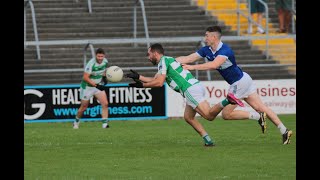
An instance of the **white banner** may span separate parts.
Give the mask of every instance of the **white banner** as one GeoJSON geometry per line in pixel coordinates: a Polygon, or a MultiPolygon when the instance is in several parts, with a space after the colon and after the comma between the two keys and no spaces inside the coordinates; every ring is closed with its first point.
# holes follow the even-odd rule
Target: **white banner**
{"type": "MultiPolygon", "coordinates": [[[[276,114],[296,114],[296,79],[282,79],[280,80],[254,80],[254,84],[255,84],[257,88],[257,92],[260,96],[265,105],[272,109],[276,114]]],[[[226,96],[228,91],[229,85],[224,81],[200,81],[204,86],[206,90],[206,98],[211,106],[222,101],[226,96]]],[[[168,92],[167,96],[168,110],[168,117],[183,117],[185,105],[185,99],[179,94],[167,87],[168,92]]],[[[244,100],[245,107],[238,107],[235,109],[250,111],[254,111],[244,100]]]]}

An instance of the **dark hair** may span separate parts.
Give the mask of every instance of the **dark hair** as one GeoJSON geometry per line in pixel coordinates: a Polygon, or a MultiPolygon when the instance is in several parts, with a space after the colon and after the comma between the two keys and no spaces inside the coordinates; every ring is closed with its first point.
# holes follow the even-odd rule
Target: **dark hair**
{"type": "Polygon", "coordinates": [[[218,26],[211,26],[207,28],[206,31],[211,32],[220,32],[218,33],[222,34],[221,28],[218,26]]]}
{"type": "Polygon", "coordinates": [[[222,33],[221,28],[218,26],[211,26],[207,28],[206,31],[209,32],[214,32],[215,33],[217,38],[220,39],[221,39],[222,33]]]}
{"type": "Polygon", "coordinates": [[[157,43],[154,44],[153,43],[150,47],[150,49],[153,53],[155,51],[159,53],[160,54],[164,54],[164,50],[161,44],[157,43]]]}
{"type": "Polygon", "coordinates": [[[96,54],[105,54],[104,50],[102,48],[98,48],[96,51],[96,54]]]}
{"type": "Polygon", "coordinates": [[[211,32],[217,32],[218,34],[218,38],[220,39],[222,35],[221,28],[218,26],[209,26],[211,27],[207,27],[206,31],[211,32]]]}

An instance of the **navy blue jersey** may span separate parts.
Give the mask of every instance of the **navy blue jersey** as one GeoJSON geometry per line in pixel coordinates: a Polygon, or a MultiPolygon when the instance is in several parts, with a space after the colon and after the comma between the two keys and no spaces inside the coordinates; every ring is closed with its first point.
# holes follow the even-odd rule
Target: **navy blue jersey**
{"type": "Polygon", "coordinates": [[[217,51],[213,51],[210,46],[205,46],[198,50],[197,53],[200,56],[204,58],[205,56],[209,61],[213,61],[217,56],[222,56],[226,58],[226,60],[221,66],[217,68],[218,71],[222,76],[228,83],[228,84],[232,84],[237,81],[241,79],[243,76],[243,71],[237,65],[235,59],[234,53],[230,47],[226,44],[220,42],[218,46],[217,51]]]}

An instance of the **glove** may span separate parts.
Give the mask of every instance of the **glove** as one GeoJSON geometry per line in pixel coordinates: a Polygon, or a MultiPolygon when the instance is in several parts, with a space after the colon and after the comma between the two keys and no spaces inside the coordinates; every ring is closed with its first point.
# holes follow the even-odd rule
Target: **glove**
{"type": "Polygon", "coordinates": [[[104,85],[108,84],[108,81],[105,75],[104,77],[103,75],[102,80],[102,81],[104,85]]]}
{"type": "Polygon", "coordinates": [[[130,87],[143,88],[143,85],[141,81],[137,80],[135,80],[135,83],[130,83],[129,86],[130,87]]]}
{"type": "Polygon", "coordinates": [[[105,86],[98,84],[97,83],[96,88],[102,91],[105,90],[105,86]]]}
{"type": "Polygon", "coordinates": [[[138,79],[139,79],[140,75],[135,71],[131,69],[129,70],[132,72],[125,75],[127,78],[138,79]]]}

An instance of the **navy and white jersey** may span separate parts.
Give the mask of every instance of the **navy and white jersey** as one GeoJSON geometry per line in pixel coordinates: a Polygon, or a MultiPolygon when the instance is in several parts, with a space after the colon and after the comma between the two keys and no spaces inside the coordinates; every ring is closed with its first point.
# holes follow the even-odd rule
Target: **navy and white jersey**
{"type": "Polygon", "coordinates": [[[205,46],[198,50],[196,53],[200,56],[209,60],[207,61],[212,61],[218,56],[222,56],[226,58],[226,61],[219,67],[217,69],[222,76],[228,83],[228,84],[232,84],[237,81],[241,79],[243,76],[243,71],[237,65],[235,59],[234,53],[230,47],[226,44],[225,44],[220,41],[216,51],[212,50],[211,46],[205,46]]]}

